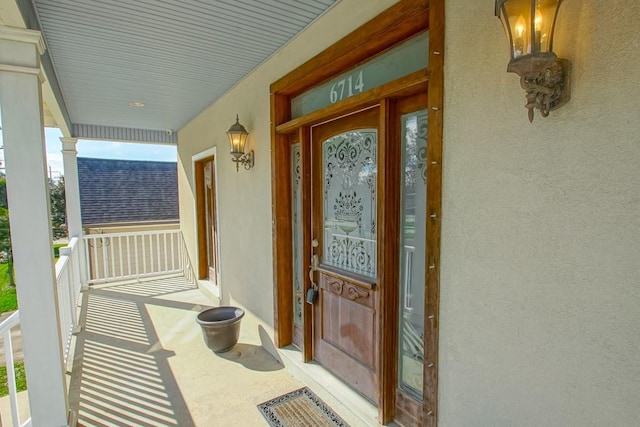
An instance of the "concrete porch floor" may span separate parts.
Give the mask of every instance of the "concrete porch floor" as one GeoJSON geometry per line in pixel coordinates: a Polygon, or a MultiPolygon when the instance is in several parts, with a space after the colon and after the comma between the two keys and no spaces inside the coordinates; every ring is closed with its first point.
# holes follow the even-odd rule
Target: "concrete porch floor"
{"type": "Polygon", "coordinates": [[[200,310],[212,306],[212,302],[181,276],[146,281],[95,286],[82,294],[81,324],[85,326],[77,337],[70,383],[69,401],[71,410],[76,412],[79,426],[264,426],[268,425],[255,405],[307,385],[351,426],[377,425],[374,418],[363,420],[331,393],[301,375],[293,375],[297,368],[288,369],[261,346],[258,331],[251,331],[243,324],[239,343],[229,353],[215,354],[207,348],[195,319],[200,310]]]}

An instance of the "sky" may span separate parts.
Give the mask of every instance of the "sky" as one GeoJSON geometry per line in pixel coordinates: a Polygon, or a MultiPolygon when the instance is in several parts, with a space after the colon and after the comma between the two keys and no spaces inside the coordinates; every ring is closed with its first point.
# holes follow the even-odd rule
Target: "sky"
{"type": "MultiPolygon", "coordinates": [[[[79,140],[77,145],[78,157],[102,158],[109,159],[134,160],[176,161],[177,155],[176,146],[114,142],[106,141],[79,140]]],[[[60,139],[63,135],[58,128],[45,128],[45,136],[47,156],[47,161],[52,179],[64,174],[62,150],[62,145],[60,139]]],[[[0,170],[4,170],[4,150],[0,150],[0,161],[2,162],[0,170]]],[[[4,145],[2,134],[0,130],[0,146],[4,145]]]]}

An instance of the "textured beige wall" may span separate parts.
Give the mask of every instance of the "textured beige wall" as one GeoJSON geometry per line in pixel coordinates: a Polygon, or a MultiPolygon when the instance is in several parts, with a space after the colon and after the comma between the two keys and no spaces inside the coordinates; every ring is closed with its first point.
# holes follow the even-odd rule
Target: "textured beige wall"
{"type": "Polygon", "coordinates": [[[218,183],[220,260],[222,304],[234,303],[249,310],[248,320],[254,317],[270,331],[273,327],[273,303],[270,131],[270,112],[269,85],[396,2],[392,0],[368,0],[364,8],[362,0],[342,0],[336,6],[219,100],[210,106],[179,131],[178,153],[179,159],[178,173],[180,206],[180,216],[183,220],[182,228],[192,261],[196,262],[194,210],[194,187],[191,156],[216,146],[218,154],[217,171],[218,183]],[[237,112],[240,120],[250,133],[248,146],[255,151],[255,167],[249,171],[241,170],[237,173],[228,153],[228,144],[225,133],[234,121],[237,112]]]}
{"type": "MultiPolygon", "coordinates": [[[[589,1],[564,1],[559,19],[556,52],[573,62],[572,101],[546,119],[538,116],[533,124],[527,122],[524,94],[515,75],[506,73],[507,43],[499,20],[493,16],[494,0],[449,0],[446,7],[445,134],[440,371],[440,424],[444,426],[565,426],[637,425],[640,414],[637,403],[640,390],[640,130],[639,111],[640,39],[636,25],[640,19],[640,3],[631,0],[589,1]]],[[[206,109],[179,132],[179,185],[182,228],[195,263],[194,203],[191,156],[214,146],[218,147],[218,185],[223,303],[234,303],[250,310],[249,318],[273,328],[269,107],[269,84],[392,4],[394,1],[371,0],[364,9],[360,0],[343,0],[329,13],[212,106],[206,109]],[[257,152],[255,169],[237,173],[228,156],[225,133],[237,114],[251,133],[249,146],[257,152]]]]}
{"type": "Polygon", "coordinates": [[[533,124],[527,122],[524,93],[516,75],[505,73],[508,60],[507,43],[499,20],[492,16],[494,0],[457,0],[446,2],[446,24],[444,196],[442,248],[440,358],[440,420],[442,426],[637,426],[640,419],[640,158],[640,38],[638,34],[640,3],[634,0],[588,0],[564,2],[559,15],[556,52],[573,62],[573,86],[571,102],[545,119],[538,116],[533,124]]]}

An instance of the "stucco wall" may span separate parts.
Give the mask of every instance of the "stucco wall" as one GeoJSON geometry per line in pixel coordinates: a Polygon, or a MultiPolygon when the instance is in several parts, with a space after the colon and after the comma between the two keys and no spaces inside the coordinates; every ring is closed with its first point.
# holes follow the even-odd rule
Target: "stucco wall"
{"type": "Polygon", "coordinates": [[[271,331],[273,327],[273,290],[271,200],[270,113],[269,85],[396,2],[392,0],[367,0],[367,7],[362,7],[362,0],[343,0],[220,99],[205,110],[179,131],[178,154],[179,159],[178,174],[181,225],[192,261],[196,261],[194,209],[194,186],[191,156],[216,146],[218,151],[217,172],[221,286],[223,304],[233,303],[248,308],[247,321],[256,320],[271,331]],[[242,169],[238,173],[230,159],[226,132],[235,119],[236,112],[249,132],[248,146],[255,151],[255,166],[250,172],[242,169]]]}
{"type": "MultiPolygon", "coordinates": [[[[637,425],[640,387],[640,130],[639,111],[640,39],[637,34],[640,4],[632,0],[564,1],[559,18],[556,51],[573,63],[572,101],[546,119],[538,116],[532,125],[527,120],[524,95],[516,75],[506,73],[507,43],[499,20],[493,16],[494,0],[447,0],[446,23],[444,165],[440,346],[440,426],[637,425]]],[[[253,318],[270,330],[273,326],[269,105],[269,84],[395,2],[379,1],[342,0],[335,8],[179,132],[179,183],[181,224],[192,260],[196,261],[192,156],[217,145],[222,302],[243,305],[253,318]],[[250,132],[249,146],[257,152],[255,169],[237,173],[228,155],[225,133],[237,114],[250,132]]]]}
{"type": "Polygon", "coordinates": [[[443,235],[442,246],[440,360],[440,420],[442,426],[637,426],[640,419],[640,134],[640,89],[636,78],[640,75],[639,3],[633,0],[587,1],[564,1],[559,15],[556,52],[573,62],[572,101],[546,119],[538,116],[533,124],[527,122],[524,93],[516,75],[505,73],[508,60],[507,43],[499,20],[492,17],[494,0],[456,0],[447,2],[446,21],[443,235]]]}

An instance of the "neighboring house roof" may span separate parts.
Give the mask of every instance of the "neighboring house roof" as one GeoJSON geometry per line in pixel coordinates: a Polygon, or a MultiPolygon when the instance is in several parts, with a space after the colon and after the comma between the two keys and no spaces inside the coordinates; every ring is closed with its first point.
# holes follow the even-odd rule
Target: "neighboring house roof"
{"type": "Polygon", "coordinates": [[[83,225],[115,223],[178,220],[177,162],[136,161],[84,158],[77,158],[81,208],[83,225]]]}

